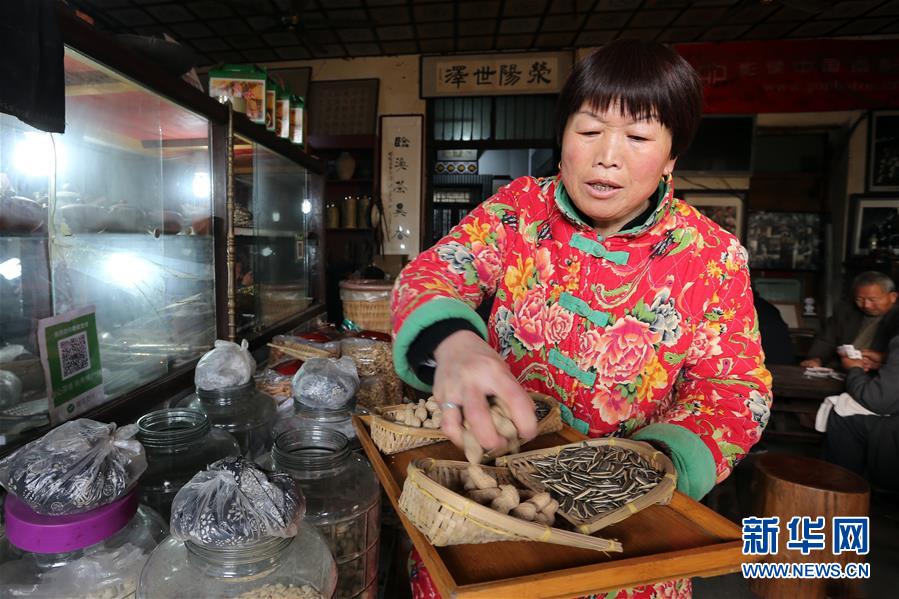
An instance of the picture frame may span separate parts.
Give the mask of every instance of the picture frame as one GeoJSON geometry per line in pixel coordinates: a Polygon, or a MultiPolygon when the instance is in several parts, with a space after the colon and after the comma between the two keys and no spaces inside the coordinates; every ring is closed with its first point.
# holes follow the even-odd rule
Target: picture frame
{"type": "Polygon", "coordinates": [[[817,271],[822,269],[823,256],[822,245],[823,214],[815,212],[789,212],[753,211],[748,214],[745,246],[749,253],[749,267],[756,269],[817,271]]]}
{"type": "Polygon", "coordinates": [[[899,110],[870,112],[867,161],[866,191],[870,193],[875,192],[899,192],[899,110]]]}
{"type": "Polygon", "coordinates": [[[889,234],[890,239],[883,239],[889,230],[899,231],[899,192],[895,196],[881,195],[874,196],[859,194],[853,194],[850,198],[850,212],[847,249],[850,256],[861,256],[868,255],[871,250],[870,239],[872,234],[878,236],[878,248],[882,243],[882,249],[889,248],[894,251],[899,250],[899,234],[889,234]],[[882,228],[884,233],[879,233],[882,228]]]}
{"type": "Polygon", "coordinates": [[[316,115],[310,122],[309,135],[314,136],[358,135],[375,135],[377,131],[377,121],[380,78],[358,79],[310,81],[309,86],[307,109],[309,114],[316,115]]]}
{"type": "Polygon", "coordinates": [[[741,242],[745,239],[744,230],[745,194],[727,191],[705,191],[703,192],[684,192],[683,197],[684,201],[698,210],[717,224],[727,231],[735,235],[741,242]]]}
{"type": "Polygon", "coordinates": [[[768,301],[774,303],[781,303],[798,304],[802,301],[803,295],[803,285],[802,281],[794,277],[754,277],[753,282],[754,292],[768,301]]]}

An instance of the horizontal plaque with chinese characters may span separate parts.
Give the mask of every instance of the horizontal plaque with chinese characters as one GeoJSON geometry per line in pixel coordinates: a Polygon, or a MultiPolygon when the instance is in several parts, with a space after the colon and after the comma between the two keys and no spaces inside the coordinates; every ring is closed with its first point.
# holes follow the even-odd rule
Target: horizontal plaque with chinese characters
{"type": "Polygon", "coordinates": [[[447,56],[431,56],[422,58],[422,78],[421,97],[431,97],[469,95],[540,94],[553,94],[559,92],[572,68],[572,54],[568,52],[533,53],[447,56]]]}

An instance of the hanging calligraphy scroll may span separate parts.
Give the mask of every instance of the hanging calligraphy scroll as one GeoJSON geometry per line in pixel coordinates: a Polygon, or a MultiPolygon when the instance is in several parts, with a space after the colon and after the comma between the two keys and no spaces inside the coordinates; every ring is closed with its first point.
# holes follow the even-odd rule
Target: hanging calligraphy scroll
{"type": "Polygon", "coordinates": [[[384,246],[384,254],[406,254],[414,258],[419,252],[421,203],[422,197],[423,133],[423,115],[382,115],[380,121],[381,140],[380,157],[380,189],[387,235],[384,246]]]}
{"type": "Polygon", "coordinates": [[[556,52],[445,56],[425,56],[421,58],[421,98],[444,96],[526,94],[553,94],[559,92],[572,68],[573,57],[571,52],[556,52]]]}

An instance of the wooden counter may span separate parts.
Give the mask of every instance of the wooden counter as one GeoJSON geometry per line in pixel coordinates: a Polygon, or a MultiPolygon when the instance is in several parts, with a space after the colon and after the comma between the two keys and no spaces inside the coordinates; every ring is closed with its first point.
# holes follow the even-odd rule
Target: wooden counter
{"type": "Polygon", "coordinates": [[[845,381],[841,379],[804,376],[806,368],[796,365],[769,365],[768,368],[772,375],[772,383],[773,401],[771,417],[763,438],[770,440],[819,444],[824,436],[814,429],[815,416],[822,402],[826,397],[842,393],[845,388],[845,381]]]}
{"type": "Polygon", "coordinates": [[[842,393],[845,388],[845,381],[829,377],[823,378],[805,376],[805,367],[795,365],[769,365],[768,368],[772,375],[773,392],[776,404],[778,399],[803,399],[812,400],[816,408],[824,398],[842,393]]]}
{"type": "MultiPolygon", "coordinates": [[[[648,508],[620,523],[599,531],[596,536],[619,539],[625,552],[609,554],[536,542],[506,542],[435,547],[399,512],[398,503],[409,462],[421,458],[464,460],[462,452],[448,441],[389,456],[382,455],[372,441],[362,420],[356,417],[355,423],[360,441],[370,460],[382,485],[444,599],[457,598],[568,598],[676,578],[696,576],[713,576],[738,571],[741,562],[757,560],[742,555],[741,530],[737,525],[677,491],[669,505],[648,508]]],[[[561,432],[543,436],[522,447],[522,451],[564,444],[586,438],[566,426],[561,432]]]]}

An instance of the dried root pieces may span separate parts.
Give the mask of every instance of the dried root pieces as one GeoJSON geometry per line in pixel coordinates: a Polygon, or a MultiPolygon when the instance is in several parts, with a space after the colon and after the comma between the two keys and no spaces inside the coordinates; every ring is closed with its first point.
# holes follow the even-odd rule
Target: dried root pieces
{"type": "Polygon", "coordinates": [[[460,478],[463,483],[466,494],[469,498],[498,512],[511,515],[523,520],[543,523],[551,526],[555,520],[555,514],[559,506],[558,502],[552,499],[548,493],[534,493],[528,490],[520,490],[510,484],[500,484],[478,464],[473,463],[468,466],[467,470],[460,473],[460,478]]]}

